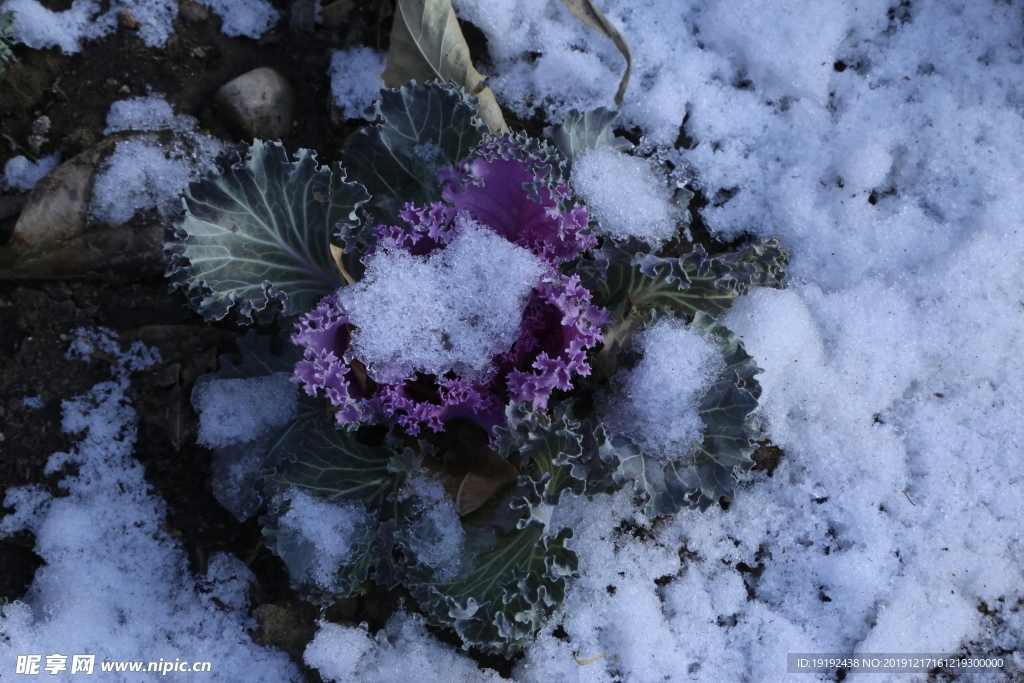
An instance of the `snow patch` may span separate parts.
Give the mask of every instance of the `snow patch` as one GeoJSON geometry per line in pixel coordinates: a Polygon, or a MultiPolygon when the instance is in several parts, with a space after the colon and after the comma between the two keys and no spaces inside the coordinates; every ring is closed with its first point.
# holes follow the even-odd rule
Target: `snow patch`
{"type": "Polygon", "coordinates": [[[56,12],[46,8],[36,0],[10,0],[0,5],[0,11],[15,13],[13,28],[18,41],[38,50],[56,46],[66,53],[80,52],[82,42],[102,38],[117,30],[117,14],[122,11],[129,10],[137,23],[137,33],[147,47],[163,47],[173,30],[173,22],[178,13],[178,4],[172,0],[117,0],[111,3],[102,3],[97,0],[75,0],[67,10],[56,12]]]}
{"type": "Polygon", "coordinates": [[[357,357],[366,363],[369,374],[379,383],[396,384],[418,372],[440,376],[451,370],[463,378],[485,381],[494,371],[491,361],[494,356],[508,350],[519,336],[521,319],[530,294],[548,268],[543,261],[524,248],[508,242],[489,229],[461,216],[457,222],[458,235],[445,248],[419,258],[401,249],[384,247],[368,259],[366,272],[361,282],[341,289],[338,297],[356,327],[351,344],[357,357]]]}
{"type": "Polygon", "coordinates": [[[92,218],[110,225],[126,224],[138,211],[155,211],[167,219],[180,210],[180,196],[189,183],[198,179],[202,174],[213,170],[213,159],[222,147],[219,142],[205,136],[194,136],[187,140],[176,140],[170,144],[162,143],[156,135],[141,135],[134,138],[118,142],[114,152],[106,161],[95,181],[90,209],[92,218]]]}
{"type": "MultiPolygon", "coordinates": [[[[44,560],[24,600],[0,607],[0,659],[13,669],[17,654],[94,654],[96,673],[104,661],[210,661],[219,681],[301,681],[297,668],[283,653],[255,645],[247,633],[257,625],[247,614],[246,589],[253,576],[238,559],[219,553],[211,556],[205,578],[189,574],[185,554],[164,529],[165,503],[150,494],[142,469],[132,456],[136,440],[136,414],[129,402],[127,369],[149,366],[157,352],[137,346],[111,356],[122,372],[86,394],[63,402],[63,431],[81,436],[69,452],[52,454],[45,471],[52,475],[73,464],[75,474],[63,477],[59,485],[67,495],[55,498],[40,487],[9,488],[3,505],[15,510],[0,521],[0,537],[26,530],[35,536],[35,552],[44,560]]],[[[69,352],[73,357],[94,342],[108,346],[114,341],[108,333],[79,334],[78,350],[69,352]]],[[[165,677],[171,681],[194,681],[194,675],[171,672],[165,677]]],[[[111,681],[138,681],[136,675],[102,674],[111,681]]]]}
{"type": "Polygon", "coordinates": [[[216,12],[222,19],[221,32],[228,36],[235,37],[241,36],[256,39],[260,38],[268,30],[278,22],[280,15],[267,0],[197,0],[198,3],[216,12]]]}
{"type": "Polygon", "coordinates": [[[56,152],[48,156],[33,161],[22,155],[13,157],[5,164],[3,177],[0,181],[0,189],[27,192],[33,189],[38,182],[55,168],[60,163],[60,155],[56,152]]]}
{"type": "Polygon", "coordinates": [[[622,239],[635,237],[646,241],[656,248],[676,235],[677,231],[673,208],[670,203],[671,191],[664,178],[660,178],[646,159],[633,157],[611,147],[604,147],[586,152],[573,163],[571,178],[572,187],[587,205],[588,209],[597,220],[599,233],[622,239]]]}
{"type": "Polygon", "coordinates": [[[670,458],[674,455],[685,455],[701,437],[703,423],[698,413],[700,403],[710,386],[725,368],[719,347],[704,335],[691,329],[681,320],[665,318],[650,328],[634,335],[633,344],[643,356],[635,368],[617,373],[614,388],[604,409],[604,423],[631,437],[645,447],[645,451],[652,456],[670,458]]]}
{"type": "Polygon", "coordinates": [[[405,534],[406,546],[415,554],[416,559],[434,570],[434,580],[443,583],[450,582],[468,573],[470,568],[464,560],[464,546],[466,535],[451,498],[437,479],[425,475],[412,477],[399,494],[400,499],[416,497],[413,513],[421,516],[405,534]]]}
{"type": "Polygon", "coordinates": [[[437,683],[498,683],[505,680],[492,671],[478,668],[474,661],[460,654],[452,647],[441,643],[427,631],[425,621],[420,615],[397,612],[389,620],[384,628],[373,637],[363,628],[320,622],[320,629],[305,651],[304,658],[308,665],[318,670],[324,679],[338,683],[393,683],[397,681],[431,681],[437,683]]]}
{"type": "Polygon", "coordinates": [[[366,47],[355,47],[336,51],[332,55],[329,73],[333,98],[343,117],[373,119],[373,103],[384,86],[382,76],[385,66],[386,56],[366,47]]]}
{"type": "Polygon", "coordinates": [[[135,97],[114,102],[111,106],[106,119],[107,127],[104,131],[104,135],[126,130],[143,131],[174,130],[181,132],[191,131],[197,124],[196,119],[190,116],[176,115],[162,94],[152,94],[145,97],[135,97]]]}

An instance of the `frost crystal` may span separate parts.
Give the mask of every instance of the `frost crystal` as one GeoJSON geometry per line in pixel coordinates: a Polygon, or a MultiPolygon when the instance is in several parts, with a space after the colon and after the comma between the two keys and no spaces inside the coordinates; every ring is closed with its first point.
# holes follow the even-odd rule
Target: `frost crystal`
{"type": "Polygon", "coordinates": [[[460,218],[456,222],[458,234],[447,247],[420,258],[402,249],[381,250],[370,258],[364,280],[341,291],[339,298],[355,328],[352,344],[355,355],[364,362],[371,377],[380,383],[393,383],[412,378],[415,372],[441,376],[451,371],[466,379],[485,380],[494,374],[491,358],[509,350],[519,335],[520,322],[531,291],[547,268],[539,258],[472,221],[460,218]]]}

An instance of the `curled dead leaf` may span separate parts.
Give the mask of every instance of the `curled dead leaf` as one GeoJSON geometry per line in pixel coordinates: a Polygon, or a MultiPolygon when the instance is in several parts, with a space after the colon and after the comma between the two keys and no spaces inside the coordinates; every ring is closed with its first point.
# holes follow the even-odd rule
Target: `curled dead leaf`
{"type": "Polygon", "coordinates": [[[459,516],[464,516],[480,508],[490,499],[518,479],[519,470],[490,447],[486,433],[472,421],[458,418],[447,422],[438,444],[439,472],[443,474],[443,485],[452,498],[459,516]]]}
{"type": "Polygon", "coordinates": [[[574,659],[578,665],[583,666],[588,665],[597,661],[603,658],[610,658],[615,661],[618,661],[614,655],[608,654],[603,654],[590,658],[583,660],[579,659],[578,653],[574,653],[574,659]]]}
{"type": "Polygon", "coordinates": [[[494,134],[507,133],[508,129],[491,89],[482,85],[486,77],[474,68],[468,46],[460,27],[450,0],[398,0],[383,79],[387,87],[399,87],[413,80],[421,83],[431,80],[456,83],[479,100],[478,111],[480,117],[494,134]]]}
{"type": "Polygon", "coordinates": [[[618,30],[590,0],[561,0],[568,10],[582,22],[608,38],[614,43],[626,61],[626,68],[614,100],[617,107],[622,107],[625,92],[628,87],[631,75],[631,52],[628,44],[618,30]]]}

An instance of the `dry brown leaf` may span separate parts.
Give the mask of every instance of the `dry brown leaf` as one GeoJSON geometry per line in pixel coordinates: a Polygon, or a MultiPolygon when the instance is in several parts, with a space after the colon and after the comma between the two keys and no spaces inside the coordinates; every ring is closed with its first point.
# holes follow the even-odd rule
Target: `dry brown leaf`
{"type": "Polygon", "coordinates": [[[607,657],[613,659],[614,661],[618,661],[614,655],[608,654],[602,654],[585,660],[581,660],[577,657],[578,653],[574,653],[574,658],[577,664],[581,666],[585,666],[600,660],[607,657]]]}
{"type": "Polygon", "coordinates": [[[483,468],[467,473],[462,479],[454,497],[456,511],[459,516],[464,516],[484,505],[492,496],[513,483],[518,479],[519,471],[510,463],[491,450],[493,456],[483,468]]]}
{"type": "Polygon", "coordinates": [[[437,471],[443,475],[443,487],[452,496],[458,515],[463,516],[478,509],[496,494],[516,481],[519,475],[518,469],[489,446],[488,438],[483,429],[469,420],[457,418],[447,422],[445,431],[439,436],[438,449],[439,467],[437,471]]]}
{"type": "Polygon", "coordinates": [[[344,251],[343,249],[332,244],[330,246],[331,254],[335,264],[347,284],[355,284],[354,278],[348,273],[343,264],[342,258],[344,251]]]}
{"type": "Polygon", "coordinates": [[[432,80],[455,83],[480,100],[478,113],[491,132],[497,134],[509,132],[491,89],[482,85],[486,77],[474,68],[467,43],[463,35],[450,0],[398,0],[383,79],[387,87],[399,87],[414,79],[420,83],[432,80]]]}
{"type": "Polygon", "coordinates": [[[626,68],[614,100],[617,106],[621,108],[626,90],[629,84],[631,73],[631,53],[628,44],[617,29],[590,0],[560,0],[580,21],[612,40],[626,61],[626,68]]]}

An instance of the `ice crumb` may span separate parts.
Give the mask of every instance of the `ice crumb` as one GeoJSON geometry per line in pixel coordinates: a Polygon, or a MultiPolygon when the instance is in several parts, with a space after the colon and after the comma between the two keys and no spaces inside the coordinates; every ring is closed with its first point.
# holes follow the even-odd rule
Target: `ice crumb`
{"type": "Polygon", "coordinates": [[[399,494],[400,500],[414,496],[418,499],[413,512],[422,516],[404,535],[405,544],[415,555],[418,561],[434,569],[434,579],[439,582],[450,582],[467,573],[469,567],[463,556],[466,535],[451,497],[437,479],[427,476],[413,476],[399,494]]]}
{"type": "Polygon", "coordinates": [[[131,372],[142,370],[162,361],[159,350],[147,346],[140,341],[133,342],[126,351],[122,351],[116,333],[108,328],[98,327],[94,328],[76,328],[64,358],[72,360],[89,360],[98,361],[102,359],[112,363],[111,372],[119,377],[131,372]]]}
{"type": "Polygon", "coordinates": [[[173,130],[183,132],[192,130],[198,121],[190,116],[176,116],[170,105],[162,94],[152,94],[145,97],[135,97],[114,102],[111,106],[106,119],[107,127],[104,131],[104,135],[126,130],[142,131],[173,130]]]}
{"type": "Polygon", "coordinates": [[[118,142],[114,152],[107,160],[96,178],[90,209],[93,218],[109,225],[120,225],[129,221],[137,211],[157,211],[161,216],[168,217],[180,209],[180,196],[190,181],[196,180],[203,172],[213,168],[213,159],[222,147],[219,142],[206,136],[192,135],[168,145],[162,144],[155,135],[141,135],[134,138],[118,142]]]}
{"type": "Polygon", "coordinates": [[[60,154],[55,152],[34,162],[22,155],[13,157],[6,163],[0,189],[24,192],[32,190],[39,181],[59,165],[60,159],[60,154]]]}
{"type": "Polygon", "coordinates": [[[369,119],[373,117],[373,103],[379,92],[384,86],[382,75],[385,67],[386,55],[365,47],[354,47],[346,50],[335,51],[332,56],[329,73],[333,98],[343,117],[369,119]]]}
{"type": "Polygon", "coordinates": [[[276,551],[288,567],[292,576],[311,582],[326,592],[339,592],[338,573],[340,568],[358,559],[353,553],[367,538],[371,528],[372,518],[360,502],[334,503],[313,496],[297,488],[291,488],[281,496],[288,504],[288,511],[280,516],[276,542],[276,551]]]}
{"type": "Polygon", "coordinates": [[[657,175],[648,160],[628,155],[611,147],[603,147],[585,152],[572,166],[571,184],[597,221],[597,232],[621,239],[637,237],[656,247],[675,236],[677,231],[675,216],[670,202],[671,192],[664,179],[657,175]]]}
{"type": "Polygon", "coordinates": [[[364,628],[321,622],[319,631],[306,648],[304,658],[306,664],[317,670],[325,680],[337,683],[394,683],[398,681],[428,681],[432,683],[499,683],[506,680],[493,671],[479,668],[473,660],[457,652],[454,648],[439,641],[427,631],[423,616],[398,611],[389,619],[384,629],[372,636],[364,628]]]}
{"type": "Polygon", "coordinates": [[[543,261],[524,248],[508,242],[489,229],[461,216],[457,223],[459,234],[447,247],[424,257],[414,256],[401,249],[382,249],[369,258],[363,281],[340,290],[339,298],[357,329],[352,336],[355,355],[366,364],[369,374],[380,383],[397,383],[419,372],[441,376],[450,370],[467,379],[486,380],[493,372],[492,357],[509,349],[519,336],[521,319],[530,294],[547,268],[543,261]]]}
{"type": "Polygon", "coordinates": [[[636,367],[625,372],[620,385],[611,395],[605,413],[607,423],[641,443],[650,456],[670,458],[687,454],[694,442],[699,441],[704,426],[697,410],[702,398],[725,366],[718,346],[703,334],[690,329],[682,320],[665,318],[652,327],[633,336],[633,344],[643,355],[636,367]]]}
{"type": "Polygon", "coordinates": [[[41,396],[37,396],[29,397],[27,396],[22,398],[22,406],[27,410],[37,410],[42,408],[44,404],[43,400],[41,396]]]}
{"type": "Polygon", "coordinates": [[[244,379],[217,379],[212,377],[198,381],[193,391],[192,402],[200,416],[198,443],[209,448],[218,448],[234,444],[252,441],[286,425],[293,419],[298,410],[298,387],[290,381],[291,373],[279,372],[268,376],[244,379]]]}
{"type": "Polygon", "coordinates": [[[265,0],[197,0],[198,3],[216,12],[222,19],[221,32],[228,36],[235,37],[242,36],[254,39],[258,39],[278,21],[280,16],[270,3],[265,0]]]}

